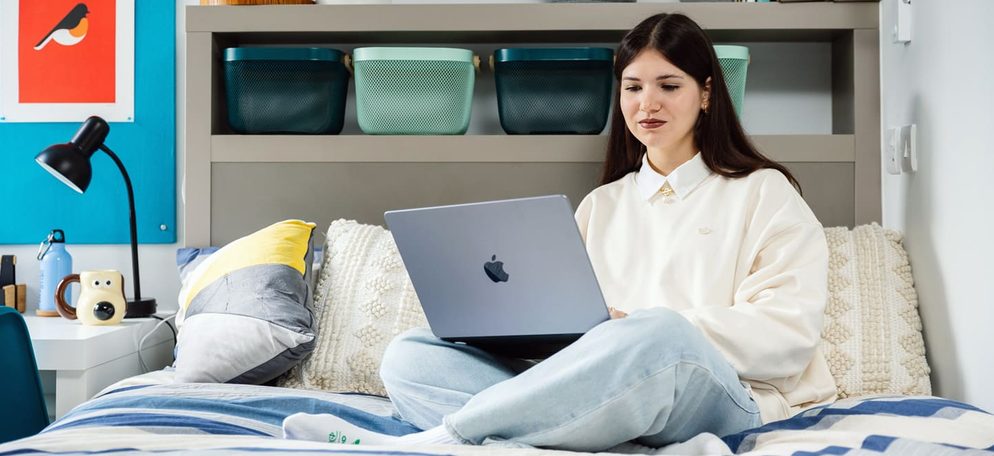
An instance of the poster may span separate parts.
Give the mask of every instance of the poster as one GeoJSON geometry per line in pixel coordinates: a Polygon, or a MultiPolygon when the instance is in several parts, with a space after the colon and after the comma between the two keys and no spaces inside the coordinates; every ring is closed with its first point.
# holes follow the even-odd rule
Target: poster
{"type": "Polygon", "coordinates": [[[108,121],[134,122],[134,0],[0,0],[0,122],[79,122],[92,115],[99,115],[108,121]]]}

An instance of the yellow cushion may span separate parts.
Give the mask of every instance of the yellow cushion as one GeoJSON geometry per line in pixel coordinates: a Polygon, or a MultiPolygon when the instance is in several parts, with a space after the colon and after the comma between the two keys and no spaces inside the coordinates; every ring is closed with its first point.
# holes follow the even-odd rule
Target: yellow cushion
{"type": "Polygon", "coordinates": [[[211,256],[210,262],[185,292],[180,304],[185,310],[201,290],[226,274],[250,266],[265,264],[283,264],[293,268],[304,275],[306,270],[305,258],[310,244],[310,239],[316,224],[299,220],[285,220],[272,225],[232,242],[211,256]]]}

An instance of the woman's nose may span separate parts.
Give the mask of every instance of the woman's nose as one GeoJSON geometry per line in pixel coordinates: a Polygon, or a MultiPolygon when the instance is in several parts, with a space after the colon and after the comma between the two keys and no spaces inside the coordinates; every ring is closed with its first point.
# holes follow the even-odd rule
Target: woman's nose
{"type": "Polygon", "coordinates": [[[640,105],[640,111],[648,113],[653,113],[659,111],[661,108],[659,103],[653,100],[649,99],[643,99],[640,105]]]}

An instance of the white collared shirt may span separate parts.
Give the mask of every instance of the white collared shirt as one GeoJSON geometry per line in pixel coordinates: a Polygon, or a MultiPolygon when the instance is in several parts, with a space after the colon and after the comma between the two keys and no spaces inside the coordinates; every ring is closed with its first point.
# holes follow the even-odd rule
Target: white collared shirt
{"type": "Polygon", "coordinates": [[[666,184],[672,189],[676,198],[685,198],[705,180],[713,174],[706,166],[700,153],[697,153],[689,160],[679,166],[667,176],[657,173],[649,164],[647,154],[643,154],[641,170],[635,176],[639,194],[643,199],[648,201],[654,196],[659,195],[666,184]]]}
{"type": "Polygon", "coordinates": [[[578,206],[576,218],[607,305],[629,312],[663,305],[677,311],[702,330],[703,334],[726,358],[749,387],[762,412],[764,422],[786,418],[804,407],[835,399],[835,383],[818,347],[827,297],[828,250],[822,226],[786,177],[775,169],[762,169],[742,178],[729,178],[713,173],[698,154],[665,177],[652,169],[644,157],[642,169],[592,191],[578,206]]]}

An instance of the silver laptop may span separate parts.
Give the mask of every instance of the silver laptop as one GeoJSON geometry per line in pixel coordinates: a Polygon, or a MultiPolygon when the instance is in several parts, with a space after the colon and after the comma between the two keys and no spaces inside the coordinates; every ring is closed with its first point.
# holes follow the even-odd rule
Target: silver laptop
{"type": "Polygon", "coordinates": [[[497,354],[523,358],[545,358],[574,341],[594,326],[610,318],[566,195],[547,196],[447,206],[389,211],[384,215],[434,334],[444,340],[475,345],[497,354]]]}

